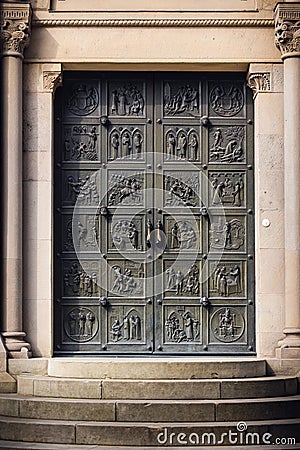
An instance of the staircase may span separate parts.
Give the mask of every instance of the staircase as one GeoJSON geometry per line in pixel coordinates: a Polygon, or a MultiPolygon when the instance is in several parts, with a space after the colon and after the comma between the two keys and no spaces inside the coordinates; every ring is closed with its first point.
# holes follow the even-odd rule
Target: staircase
{"type": "Polygon", "coordinates": [[[14,375],[17,379],[17,393],[4,393],[0,395],[0,449],[74,449],[153,448],[245,448],[268,448],[278,439],[276,449],[300,448],[300,393],[297,376],[267,376],[267,366],[265,360],[225,359],[220,360],[187,358],[159,359],[123,358],[87,359],[56,358],[48,360],[41,370],[34,361],[30,370],[30,361],[16,363],[14,375]]]}

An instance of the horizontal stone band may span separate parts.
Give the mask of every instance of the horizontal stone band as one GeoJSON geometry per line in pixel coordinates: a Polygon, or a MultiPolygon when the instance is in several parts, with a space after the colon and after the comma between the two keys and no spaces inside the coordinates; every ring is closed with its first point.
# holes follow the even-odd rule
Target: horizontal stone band
{"type": "Polygon", "coordinates": [[[46,19],[44,20],[37,20],[33,21],[33,26],[40,27],[274,27],[274,19],[46,19]]]}

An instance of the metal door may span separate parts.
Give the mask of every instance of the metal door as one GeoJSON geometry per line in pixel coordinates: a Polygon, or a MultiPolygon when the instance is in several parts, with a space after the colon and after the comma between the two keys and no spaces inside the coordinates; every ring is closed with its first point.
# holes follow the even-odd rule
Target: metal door
{"type": "Polygon", "coordinates": [[[65,73],[63,87],[57,91],[56,103],[55,202],[55,355],[71,354],[250,354],[254,352],[254,269],[252,101],[243,76],[238,74],[159,73],[65,73]]]}

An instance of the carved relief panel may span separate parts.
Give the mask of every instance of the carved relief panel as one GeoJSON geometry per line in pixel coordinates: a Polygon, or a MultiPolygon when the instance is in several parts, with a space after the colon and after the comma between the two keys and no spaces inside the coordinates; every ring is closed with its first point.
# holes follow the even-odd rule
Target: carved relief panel
{"type": "Polygon", "coordinates": [[[123,305],[113,304],[109,309],[107,316],[107,329],[108,333],[107,338],[107,342],[120,344],[136,343],[140,344],[145,342],[145,308],[140,305],[123,305]]]}
{"type": "Polygon", "coordinates": [[[99,147],[100,137],[99,138],[100,131],[99,126],[89,125],[85,125],[77,124],[79,125],[65,126],[64,129],[64,161],[76,161],[80,162],[87,161],[100,161],[99,147]]]}
{"type": "Polygon", "coordinates": [[[201,157],[201,151],[200,142],[199,131],[192,127],[185,127],[174,126],[170,127],[164,127],[164,160],[172,162],[193,161],[199,161],[201,157]]]}
{"type": "Polygon", "coordinates": [[[145,249],[146,240],[145,238],[146,226],[144,217],[142,215],[131,218],[125,216],[116,216],[113,220],[109,220],[108,235],[107,239],[109,251],[130,252],[140,252],[145,249]]]}
{"type": "Polygon", "coordinates": [[[109,290],[114,296],[139,297],[145,295],[145,268],[143,262],[139,263],[130,261],[125,259],[109,261],[110,268],[109,273],[109,290]]]}
{"type": "Polygon", "coordinates": [[[199,174],[195,171],[180,171],[180,173],[177,171],[164,171],[164,206],[169,207],[196,207],[200,205],[200,201],[199,197],[200,193],[200,178],[199,174]]]}
{"type": "Polygon", "coordinates": [[[192,251],[194,254],[197,250],[201,253],[201,246],[200,248],[201,239],[199,223],[199,218],[193,216],[189,217],[181,216],[176,216],[176,218],[166,216],[164,222],[164,231],[167,237],[167,244],[166,251],[173,251],[178,252],[179,250],[182,252],[188,252],[192,251]]]}
{"type": "Polygon", "coordinates": [[[209,108],[210,116],[231,117],[245,117],[245,88],[242,83],[222,82],[211,82],[209,88],[209,108]]]}
{"type": "Polygon", "coordinates": [[[229,298],[236,297],[243,297],[245,298],[247,290],[247,284],[246,261],[240,261],[232,260],[230,261],[222,260],[220,261],[209,261],[209,271],[211,274],[209,281],[209,297],[216,297],[229,298]]]}
{"type": "Polygon", "coordinates": [[[134,83],[128,82],[128,83],[113,81],[109,85],[109,89],[108,93],[109,99],[109,116],[124,116],[135,117],[144,116],[145,112],[145,87],[144,83],[139,81],[134,83]]]}
{"type": "Polygon", "coordinates": [[[74,252],[76,247],[76,252],[85,252],[98,251],[100,242],[99,237],[99,218],[98,216],[82,214],[74,216],[65,214],[63,216],[63,252],[74,252]]]}
{"type": "Polygon", "coordinates": [[[77,202],[78,206],[87,206],[98,207],[100,198],[99,185],[100,187],[100,172],[92,170],[67,170],[62,173],[62,185],[63,204],[64,206],[73,205],[77,202]]]}
{"type": "Polygon", "coordinates": [[[224,172],[218,172],[214,171],[209,173],[210,189],[209,202],[210,206],[215,207],[232,207],[243,208],[246,204],[245,200],[246,184],[246,177],[245,172],[240,171],[238,172],[232,172],[228,171],[224,172]]]}
{"type": "Polygon", "coordinates": [[[202,287],[200,281],[200,274],[201,268],[198,262],[194,262],[181,260],[179,261],[166,261],[164,268],[164,295],[166,296],[187,297],[200,296],[202,287]]]}
{"type": "Polygon", "coordinates": [[[199,83],[196,82],[186,83],[178,81],[165,81],[163,87],[163,104],[164,116],[167,117],[177,116],[184,117],[193,117],[200,114],[200,88],[199,83]]]}
{"type": "Polygon", "coordinates": [[[95,80],[91,80],[87,82],[78,82],[66,83],[66,87],[64,103],[64,111],[66,116],[75,116],[82,117],[99,115],[100,95],[100,90],[99,85],[95,80]]]}
{"type": "MultiPolygon", "coordinates": [[[[66,339],[74,342],[83,343],[88,342],[94,340],[97,336],[99,332],[99,324],[98,309],[92,306],[88,307],[74,306],[64,306],[64,319],[63,323],[64,329],[66,335],[66,339]]],[[[97,340],[99,341],[99,335],[97,340]]]]}
{"type": "Polygon", "coordinates": [[[99,265],[97,261],[89,261],[87,260],[81,261],[81,265],[77,260],[65,260],[62,265],[63,281],[63,297],[96,297],[99,295],[100,289],[98,284],[99,280],[99,265]]]}
{"type": "Polygon", "coordinates": [[[187,343],[200,343],[202,340],[202,320],[201,307],[193,305],[173,305],[164,306],[164,343],[182,344],[187,343]]]}
{"type": "Polygon", "coordinates": [[[217,126],[211,127],[209,131],[209,163],[227,164],[246,163],[246,155],[245,140],[246,138],[245,127],[236,125],[227,127],[219,125],[221,126],[217,126]]]}
{"type": "Polygon", "coordinates": [[[140,160],[144,159],[145,145],[146,147],[145,136],[145,131],[144,126],[138,125],[140,126],[130,126],[126,127],[122,126],[114,126],[109,134],[108,151],[108,160],[116,160],[120,159],[133,160],[140,160]]]}
{"type": "Polygon", "coordinates": [[[118,170],[114,171],[110,170],[108,174],[108,187],[107,202],[108,206],[112,207],[123,206],[136,206],[143,205],[144,201],[144,173],[142,172],[123,170],[118,170]]]}
{"type": "Polygon", "coordinates": [[[210,342],[232,343],[239,340],[244,342],[246,341],[245,328],[246,319],[244,315],[245,308],[231,307],[224,307],[220,308],[212,308],[211,312],[210,321],[210,342]]]}
{"type": "Polygon", "coordinates": [[[209,246],[211,251],[217,251],[221,252],[223,249],[225,253],[226,252],[246,252],[246,218],[243,216],[225,216],[227,217],[214,216],[210,222],[209,233],[209,246]]]}

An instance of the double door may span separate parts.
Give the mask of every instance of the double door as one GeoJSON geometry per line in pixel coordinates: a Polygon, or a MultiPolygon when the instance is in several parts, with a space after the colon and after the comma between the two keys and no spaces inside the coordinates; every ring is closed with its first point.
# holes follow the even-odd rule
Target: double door
{"type": "Polygon", "coordinates": [[[212,74],[176,73],[147,74],[135,73],[67,74],[56,98],[55,223],[55,354],[66,354],[250,354],[254,352],[253,183],[252,104],[243,77],[236,74],[217,76],[212,74]]]}

